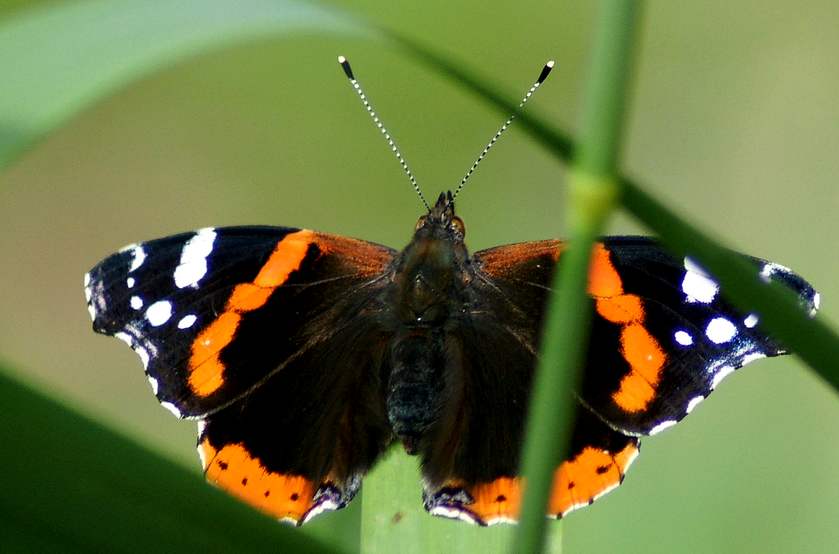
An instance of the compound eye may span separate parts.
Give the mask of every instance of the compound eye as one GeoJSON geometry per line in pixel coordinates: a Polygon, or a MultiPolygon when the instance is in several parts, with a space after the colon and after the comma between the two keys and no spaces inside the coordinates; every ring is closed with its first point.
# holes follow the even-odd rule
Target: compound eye
{"type": "Polygon", "coordinates": [[[422,226],[423,227],[426,221],[428,216],[426,215],[422,215],[418,220],[415,227],[415,230],[419,230],[422,226]]]}
{"type": "Polygon", "coordinates": [[[465,225],[462,219],[456,216],[454,216],[451,221],[451,226],[454,231],[458,233],[461,237],[465,236],[465,225]]]}

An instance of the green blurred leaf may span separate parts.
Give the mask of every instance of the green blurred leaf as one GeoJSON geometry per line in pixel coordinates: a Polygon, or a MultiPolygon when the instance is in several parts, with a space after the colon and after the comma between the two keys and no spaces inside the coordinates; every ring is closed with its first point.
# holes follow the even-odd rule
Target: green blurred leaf
{"type": "Polygon", "coordinates": [[[252,551],[335,552],[321,543],[258,513],[205,483],[199,475],[192,473],[7,377],[8,370],[0,366],[0,404],[4,412],[0,422],[0,442],[3,454],[0,502],[0,552],[139,552],[174,551],[239,552],[252,551]]]}
{"type": "Polygon", "coordinates": [[[0,98],[0,169],[8,165],[27,148],[79,112],[119,88],[155,70],[201,52],[261,36],[280,36],[303,31],[358,33],[364,29],[337,9],[292,0],[227,2],[223,0],[207,0],[202,3],[116,0],[90,0],[49,4],[22,11],[0,21],[0,73],[3,83],[0,98]]]}

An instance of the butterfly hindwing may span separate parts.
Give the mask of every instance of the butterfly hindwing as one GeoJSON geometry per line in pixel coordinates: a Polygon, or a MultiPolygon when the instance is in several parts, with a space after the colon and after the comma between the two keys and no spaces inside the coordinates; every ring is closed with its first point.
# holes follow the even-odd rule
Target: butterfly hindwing
{"type": "MultiPolygon", "coordinates": [[[[612,429],[584,407],[578,406],[569,454],[556,470],[547,509],[547,516],[559,518],[576,509],[588,505],[620,485],[629,467],[637,456],[640,445],[638,438],[627,436],[612,429]]],[[[480,525],[489,525],[518,521],[523,491],[522,479],[513,472],[499,473],[493,478],[478,480],[463,479],[459,473],[439,486],[426,486],[423,495],[425,508],[434,515],[459,519],[480,525]]]]}
{"type": "Polygon", "coordinates": [[[300,524],[323,511],[343,508],[358,490],[362,477],[391,442],[392,434],[380,395],[377,368],[385,343],[370,318],[359,317],[353,326],[342,329],[319,348],[307,350],[265,381],[255,393],[213,414],[199,428],[199,449],[207,479],[276,518],[300,524]]]}
{"type": "Polygon", "coordinates": [[[394,256],[393,250],[363,241],[297,229],[276,227],[232,227],[200,230],[130,246],[102,261],[85,276],[85,288],[95,331],[125,340],[141,357],[157,397],[163,405],[182,417],[199,417],[225,407],[253,389],[296,356],[337,332],[359,306],[348,308],[348,303],[363,303],[372,296],[381,275],[394,256]]]}

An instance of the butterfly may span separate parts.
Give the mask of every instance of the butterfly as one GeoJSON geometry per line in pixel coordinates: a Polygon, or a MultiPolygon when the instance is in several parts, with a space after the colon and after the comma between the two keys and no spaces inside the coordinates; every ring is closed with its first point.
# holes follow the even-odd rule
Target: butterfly
{"type": "MultiPolygon", "coordinates": [[[[358,491],[363,477],[394,444],[420,460],[423,504],[430,514],[486,525],[517,520],[521,498],[520,453],[530,390],[542,340],[540,330],[554,270],[562,263],[567,244],[557,240],[517,243],[470,253],[465,246],[465,223],[455,214],[454,192],[442,193],[417,221],[409,244],[400,251],[366,241],[305,229],[263,226],[208,228],[131,245],[102,260],[85,275],[84,287],[94,331],[123,340],[139,355],[155,396],[174,416],[198,421],[198,450],[207,480],[268,514],[299,525],[323,512],[345,507],[358,491]]],[[[587,292],[594,316],[578,391],[569,454],[556,468],[547,514],[557,518],[588,504],[619,485],[639,451],[640,438],[667,429],[692,411],[728,374],[754,359],[785,354],[785,347],[759,329],[759,314],[740,312],[723,297],[718,283],[691,259],[671,257],[653,238],[623,236],[602,238],[593,249],[587,292]]],[[[797,294],[804,309],[815,314],[820,297],[805,280],[781,265],[748,256],[757,278],[777,280],[797,294]]],[[[376,122],[380,123],[343,58],[344,70],[376,122]]],[[[384,128],[379,126],[414,184],[413,178],[384,128]]],[[[510,123],[509,119],[480,156],[478,163],[510,123]]],[[[522,104],[550,71],[548,65],[522,104]]]]}

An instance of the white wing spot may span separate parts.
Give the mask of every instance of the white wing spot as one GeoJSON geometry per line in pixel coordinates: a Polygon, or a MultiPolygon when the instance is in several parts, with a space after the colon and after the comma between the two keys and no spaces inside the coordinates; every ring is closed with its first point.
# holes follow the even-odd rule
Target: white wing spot
{"type": "Polygon", "coordinates": [[[181,253],[180,263],[176,268],[174,274],[175,285],[179,288],[184,288],[188,286],[197,286],[198,281],[207,273],[207,256],[213,251],[213,244],[217,235],[213,228],[200,229],[191,239],[186,242],[181,253]]]}
{"type": "Polygon", "coordinates": [[[178,321],[177,327],[180,329],[186,329],[192,326],[198,318],[193,314],[189,314],[178,321]]]}
{"type": "Polygon", "coordinates": [[[145,317],[152,326],[156,327],[162,325],[168,321],[172,314],[172,303],[164,300],[156,302],[149,306],[145,313],[145,317]]]}
{"type": "Polygon", "coordinates": [[[719,290],[719,285],[706,274],[704,270],[694,263],[691,259],[686,257],[684,260],[684,264],[686,271],[681,286],[682,290],[686,296],[688,302],[712,303],[719,290]]]}
{"type": "Polygon", "coordinates": [[[820,308],[820,293],[815,292],[812,298],[812,303],[813,307],[809,314],[810,317],[814,317],[820,308]]]}
{"type": "Polygon", "coordinates": [[[129,288],[133,288],[136,282],[134,277],[128,277],[126,281],[127,287],[129,288]]]}
{"type": "Polygon", "coordinates": [[[673,420],[667,420],[658,424],[651,429],[649,433],[651,436],[659,433],[666,429],[676,425],[677,421],[673,420]]]}
{"type": "Polygon", "coordinates": [[[96,312],[95,308],[92,304],[88,304],[87,308],[92,321],[95,321],[96,317],[96,312]]]}
{"type": "Polygon", "coordinates": [[[90,286],[91,278],[89,273],[85,273],[84,278],[84,288],[86,300],[89,304],[92,297],[92,290],[90,286]]]}
{"type": "Polygon", "coordinates": [[[762,351],[757,351],[752,353],[746,354],[743,358],[742,364],[744,365],[752,361],[764,358],[767,356],[762,351]]]}
{"type": "Polygon", "coordinates": [[[151,376],[148,376],[148,380],[151,386],[154,395],[156,396],[158,392],[158,380],[151,376]]]}
{"type": "Polygon", "coordinates": [[[690,414],[693,410],[700,402],[704,400],[705,397],[702,394],[691,399],[688,403],[686,410],[686,414],[690,414]]]}
{"type": "Polygon", "coordinates": [[[732,322],[725,318],[722,317],[718,317],[711,320],[707,326],[705,332],[707,337],[713,342],[717,344],[722,344],[730,341],[737,333],[737,329],[732,322]]]}
{"type": "Polygon", "coordinates": [[[693,337],[687,332],[683,330],[679,330],[675,332],[674,337],[677,343],[684,346],[689,346],[693,344],[693,337]]]}
{"type": "Polygon", "coordinates": [[[133,347],[133,339],[129,334],[121,332],[114,333],[114,337],[124,342],[131,347],[133,347]]]}
{"type": "Polygon", "coordinates": [[[142,308],[143,306],[143,300],[138,296],[132,296],[130,299],[130,305],[133,309],[138,310],[142,308]]]}
{"type": "Polygon", "coordinates": [[[792,273],[791,269],[785,266],[772,262],[767,262],[762,268],[760,272],[760,276],[764,281],[769,282],[772,275],[776,273],[783,273],[787,274],[792,273]]]}
{"type": "Polygon", "coordinates": [[[731,373],[734,371],[734,367],[725,365],[718,368],[717,372],[714,376],[712,380],[711,388],[715,389],[720,382],[731,373]]]}
{"type": "Polygon", "coordinates": [[[132,244],[127,246],[120,250],[119,252],[130,251],[132,255],[132,260],[129,267],[129,273],[134,271],[142,265],[146,258],[146,254],[142,246],[136,244],[132,244]]]}
{"type": "Polygon", "coordinates": [[[149,353],[144,347],[137,345],[138,346],[132,347],[137,355],[140,357],[143,366],[147,370],[150,359],[149,353]]]}
{"type": "Polygon", "coordinates": [[[169,402],[161,402],[160,405],[178,418],[182,418],[182,415],[178,408],[173,404],[169,402]]]}
{"type": "Polygon", "coordinates": [[[754,328],[757,324],[759,320],[758,316],[755,314],[749,314],[744,320],[744,325],[748,328],[754,328]]]}

